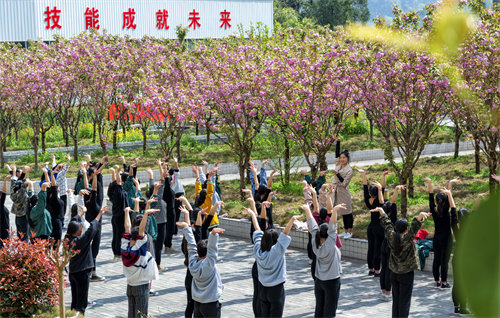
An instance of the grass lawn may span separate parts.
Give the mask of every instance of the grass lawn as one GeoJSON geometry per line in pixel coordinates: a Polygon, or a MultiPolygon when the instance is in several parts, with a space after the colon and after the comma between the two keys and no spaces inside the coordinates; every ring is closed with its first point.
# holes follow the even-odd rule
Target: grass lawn
{"type": "MultiPolygon", "coordinates": [[[[460,178],[462,182],[454,185],[453,194],[458,209],[464,207],[471,209],[477,194],[488,191],[488,169],[482,169],[480,174],[474,174],[474,161],[473,156],[462,156],[456,159],[452,157],[444,158],[433,157],[421,159],[414,171],[415,196],[409,199],[409,208],[408,215],[412,217],[423,211],[429,211],[426,185],[421,182],[422,178],[429,176],[433,180],[435,191],[446,186],[448,181],[453,178],[460,178]]],[[[300,213],[297,207],[303,203],[302,187],[300,183],[302,175],[292,175],[293,181],[291,189],[283,189],[278,181],[280,176],[275,176],[273,188],[278,190],[278,200],[274,200],[273,215],[276,224],[285,225],[291,215],[300,213]]],[[[350,184],[350,189],[353,200],[354,226],[353,232],[355,237],[366,238],[366,229],[370,221],[370,215],[363,202],[362,180],[360,174],[356,172],[350,184]]],[[[221,182],[221,194],[226,206],[221,213],[227,213],[230,218],[243,218],[240,208],[246,205],[241,202],[238,190],[239,180],[221,182]]],[[[367,181],[380,181],[383,170],[387,169],[387,165],[375,165],[367,168],[367,181]]],[[[394,186],[398,184],[395,174],[387,176],[387,190],[385,194],[385,199],[391,199],[394,186]]],[[[434,224],[431,217],[425,223],[423,227],[429,231],[431,236],[434,232],[434,224]]],[[[187,186],[185,189],[189,200],[194,200],[194,186],[187,186]]],[[[327,182],[332,181],[332,175],[327,175],[327,182]]],[[[398,211],[400,205],[398,199],[398,211]]]]}

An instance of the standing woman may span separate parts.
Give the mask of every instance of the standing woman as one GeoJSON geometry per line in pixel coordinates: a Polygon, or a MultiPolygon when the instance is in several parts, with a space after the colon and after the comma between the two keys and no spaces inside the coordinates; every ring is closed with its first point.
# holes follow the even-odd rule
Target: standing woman
{"type": "Polygon", "coordinates": [[[318,226],[307,204],[300,208],[305,211],[307,220],[308,227],[314,240],[312,247],[313,251],[316,256],[315,283],[315,294],[316,300],[315,317],[335,317],[341,284],[340,277],[342,271],[341,264],[341,254],[339,249],[336,245],[337,231],[337,211],[341,209],[345,209],[345,204],[343,204],[333,207],[330,196],[327,200],[327,208],[328,212],[331,216],[328,223],[324,223],[318,226]]]}
{"type": "Polygon", "coordinates": [[[432,214],[430,213],[422,212],[416,217],[413,220],[410,228],[408,228],[408,221],[405,219],[398,219],[394,226],[390,219],[381,207],[378,207],[370,212],[380,212],[380,218],[385,230],[387,240],[391,250],[389,262],[389,267],[392,271],[391,280],[393,292],[392,317],[408,317],[411,303],[411,298],[414,280],[414,270],[419,268],[419,262],[417,250],[414,239],[424,220],[432,214]]]}
{"type": "Polygon", "coordinates": [[[346,209],[339,212],[343,218],[344,230],[346,231],[340,235],[343,238],[348,238],[352,237],[353,220],[352,209],[352,202],[351,195],[349,189],[349,183],[353,175],[353,171],[349,164],[350,156],[348,151],[344,150],[340,155],[338,161],[340,165],[336,167],[336,170],[333,170],[335,177],[334,175],[333,185],[335,186],[333,194],[333,198],[334,206],[341,204],[346,204],[346,209]]]}
{"type": "MultiPolygon", "coordinates": [[[[52,222],[50,212],[46,208],[47,194],[47,190],[50,186],[50,182],[44,182],[41,187],[41,189],[37,196],[33,195],[29,198],[28,202],[27,215],[30,228],[31,228],[30,235],[31,237],[31,231],[34,232],[34,238],[44,239],[47,240],[52,233],[52,222]]],[[[33,182],[27,179],[30,195],[33,191],[33,182]]]]}
{"type": "Polygon", "coordinates": [[[247,209],[246,212],[251,215],[253,224],[255,231],[253,235],[254,245],[254,252],[257,264],[259,285],[259,293],[260,317],[282,317],[284,308],[285,296],[284,284],[286,280],[286,267],[285,252],[291,241],[291,237],[288,235],[295,220],[299,219],[301,215],[296,215],[292,217],[281,234],[275,229],[266,229],[264,233],[260,227],[256,213],[251,209],[247,209]]]}
{"type": "MultiPolygon", "coordinates": [[[[443,190],[434,197],[433,190],[433,185],[430,178],[423,178],[422,181],[426,181],[429,194],[429,206],[434,220],[435,228],[435,232],[433,240],[434,258],[433,265],[434,287],[439,288],[451,288],[447,281],[448,267],[451,251],[451,242],[452,238],[451,233],[451,218],[449,210],[450,208],[455,208],[452,196],[449,190],[443,190]]],[[[456,209],[452,209],[452,213],[456,213],[456,209]]]]}

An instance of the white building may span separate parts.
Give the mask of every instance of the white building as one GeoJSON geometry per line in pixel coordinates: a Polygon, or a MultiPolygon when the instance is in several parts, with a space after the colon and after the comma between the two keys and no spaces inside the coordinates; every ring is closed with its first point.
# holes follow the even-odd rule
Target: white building
{"type": "Polygon", "coordinates": [[[134,38],[140,38],[145,35],[161,38],[176,38],[176,26],[181,25],[188,28],[187,38],[191,39],[214,38],[221,38],[238,32],[238,26],[242,25],[245,31],[261,22],[271,30],[273,25],[273,0],[128,0],[0,0],[0,41],[23,42],[30,40],[38,40],[49,41],[53,40],[55,35],[60,35],[66,38],[73,36],[91,28],[96,28],[100,32],[104,30],[111,34],[128,35],[134,38]]]}

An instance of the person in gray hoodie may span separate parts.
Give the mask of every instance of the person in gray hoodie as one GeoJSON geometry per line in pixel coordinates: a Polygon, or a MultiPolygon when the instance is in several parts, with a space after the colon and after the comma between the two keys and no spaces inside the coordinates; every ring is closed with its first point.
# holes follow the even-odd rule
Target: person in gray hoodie
{"type": "MultiPolygon", "coordinates": [[[[305,213],[309,230],[314,241],[312,245],[313,252],[316,256],[315,281],[314,279],[316,304],[314,317],[335,317],[341,284],[340,277],[342,271],[341,264],[341,254],[339,249],[336,245],[337,231],[337,211],[340,209],[346,209],[346,204],[340,204],[333,207],[330,194],[327,197],[327,211],[330,216],[330,222],[321,224],[319,228],[307,204],[300,207],[305,213]]],[[[330,186],[330,193],[334,190],[330,186]]]]}
{"type": "Polygon", "coordinates": [[[257,264],[259,287],[259,297],[260,313],[261,317],[282,317],[284,308],[285,296],[284,284],[286,280],[286,267],[285,252],[291,241],[291,237],[288,235],[295,220],[299,219],[302,215],[296,215],[292,217],[281,234],[278,234],[277,230],[273,229],[266,229],[264,233],[261,229],[255,213],[252,209],[246,209],[245,213],[251,215],[255,231],[253,235],[254,245],[254,252],[257,264]]]}
{"type": "Polygon", "coordinates": [[[189,270],[193,278],[192,285],[192,296],[194,303],[194,317],[221,317],[221,305],[219,301],[224,287],[222,283],[218,269],[216,266],[217,258],[218,234],[222,234],[226,230],[219,228],[213,228],[210,233],[208,240],[200,240],[197,244],[191,227],[185,222],[177,222],[178,226],[184,229],[184,234],[187,241],[188,248],[189,270]]]}

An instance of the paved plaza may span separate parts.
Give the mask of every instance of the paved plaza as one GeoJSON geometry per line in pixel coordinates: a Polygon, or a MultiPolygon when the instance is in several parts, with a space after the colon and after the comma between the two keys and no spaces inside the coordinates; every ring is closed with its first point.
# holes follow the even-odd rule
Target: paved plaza
{"type": "MultiPolygon", "coordinates": [[[[252,304],[253,286],[251,276],[251,268],[254,261],[250,240],[244,240],[222,235],[220,240],[219,255],[221,262],[217,263],[224,286],[224,291],[221,300],[223,317],[253,317],[252,304]]],[[[107,277],[104,282],[90,283],[89,299],[97,303],[87,309],[86,317],[126,317],[127,311],[126,280],[124,276],[121,262],[112,262],[110,215],[105,215],[103,225],[103,234],[100,252],[98,256],[98,273],[107,277]]],[[[342,283],[339,302],[339,317],[391,317],[391,302],[382,302],[379,295],[379,279],[368,277],[366,264],[360,260],[342,259],[343,268],[342,283]]],[[[162,255],[162,266],[168,266],[168,271],[160,274],[159,279],[152,284],[152,288],[159,293],[159,296],[151,297],[149,303],[149,313],[155,317],[183,317],[186,301],[186,294],[184,286],[185,269],[182,253],[162,255]]],[[[315,300],[311,275],[306,250],[289,249],[286,256],[287,266],[286,299],[284,317],[313,317],[315,300]]],[[[427,272],[416,272],[411,309],[411,317],[440,317],[453,316],[453,305],[451,299],[451,290],[432,289],[432,274],[427,272]]],[[[175,236],[174,245],[177,250],[180,246],[181,236],[175,236]]],[[[66,289],[66,305],[70,305],[70,288],[66,289]]]]}

